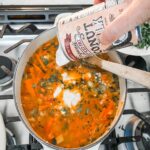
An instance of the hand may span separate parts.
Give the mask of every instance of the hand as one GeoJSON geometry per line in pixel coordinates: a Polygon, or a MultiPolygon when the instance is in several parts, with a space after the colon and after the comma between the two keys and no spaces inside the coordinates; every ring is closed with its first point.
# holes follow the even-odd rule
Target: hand
{"type": "MultiPolygon", "coordinates": [[[[104,31],[101,35],[100,40],[103,45],[109,45],[116,40],[125,33],[129,31],[130,30],[134,29],[136,26],[141,24],[150,19],[150,0],[125,0],[126,3],[128,3],[128,7],[110,24],[106,27],[104,31]]],[[[96,4],[103,1],[104,0],[94,0],[95,5],[96,4]]]]}

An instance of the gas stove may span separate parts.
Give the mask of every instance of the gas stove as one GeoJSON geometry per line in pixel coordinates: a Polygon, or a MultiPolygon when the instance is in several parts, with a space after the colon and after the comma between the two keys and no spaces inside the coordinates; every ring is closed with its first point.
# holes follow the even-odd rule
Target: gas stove
{"type": "MultiPolygon", "coordinates": [[[[74,12],[85,8],[92,5],[92,1],[61,1],[61,3],[56,1],[55,2],[44,0],[46,1],[33,1],[35,0],[27,1],[16,1],[10,0],[5,2],[0,0],[0,66],[0,111],[3,117],[5,125],[7,141],[7,150],[52,150],[52,148],[48,148],[43,145],[33,138],[25,126],[20,120],[14,103],[13,94],[13,76],[17,63],[28,44],[37,36],[45,30],[50,29],[54,22],[56,16],[61,13],[74,12]],[[34,2],[35,6],[31,5],[31,1],[34,2]]],[[[150,90],[147,89],[138,84],[131,81],[127,81],[127,95],[125,108],[123,113],[121,117],[114,130],[103,143],[97,145],[91,148],[91,150],[149,150],[150,148],[150,90]]],[[[119,54],[122,59],[123,63],[129,66],[137,68],[144,70],[150,71],[150,56],[139,57],[137,56],[132,56],[119,53],[119,54]]],[[[117,3],[119,1],[114,1],[117,3]]]]}

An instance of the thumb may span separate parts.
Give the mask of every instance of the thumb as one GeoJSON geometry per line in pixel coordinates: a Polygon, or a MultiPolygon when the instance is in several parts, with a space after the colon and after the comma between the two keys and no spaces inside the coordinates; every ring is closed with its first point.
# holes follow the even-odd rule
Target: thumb
{"type": "Polygon", "coordinates": [[[107,26],[102,34],[101,33],[100,40],[103,45],[108,45],[115,41],[116,40],[125,33],[135,28],[137,25],[142,24],[142,23],[150,18],[150,11],[149,13],[150,7],[150,0],[143,0],[145,1],[139,0],[133,0],[132,2],[113,22],[107,26]]]}

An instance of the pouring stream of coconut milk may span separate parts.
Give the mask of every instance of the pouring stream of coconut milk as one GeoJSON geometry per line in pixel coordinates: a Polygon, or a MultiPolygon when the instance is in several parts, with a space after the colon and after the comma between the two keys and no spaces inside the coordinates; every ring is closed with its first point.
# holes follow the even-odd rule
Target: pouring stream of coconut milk
{"type": "Polygon", "coordinates": [[[70,15],[69,16],[60,18],[57,22],[58,36],[60,46],[56,54],[56,61],[59,66],[63,65],[69,62],[70,61],[75,61],[78,59],[84,58],[98,54],[107,52],[108,50],[117,49],[137,44],[140,38],[140,32],[139,27],[136,28],[120,37],[120,38],[111,45],[102,45],[100,41],[100,36],[103,31],[107,25],[111,23],[118,15],[122,13],[123,9],[127,7],[126,3],[119,4],[108,8],[109,4],[105,3],[101,3],[97,5],[96,5],[70,15]]]}

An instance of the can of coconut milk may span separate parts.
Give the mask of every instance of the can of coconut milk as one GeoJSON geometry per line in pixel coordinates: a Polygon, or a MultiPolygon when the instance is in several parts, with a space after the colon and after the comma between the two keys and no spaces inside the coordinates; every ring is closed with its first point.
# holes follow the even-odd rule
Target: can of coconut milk
{"type": "Polygon", "coordinates": [[[135,45],[138,43],[140,36],[140,32],[139,27],[131,31],[130,31],[122,36],[110,46],[106,50],[106,45],[105,47],[101,44],[100,40],[100,36],[103,31],[107,25],[111,23],[118,15],[122,13],[125,8],[126,8],[127,4],[121,4],[108,8],[107,8],[105,3],[101,3],[99,4],[91,7],[81,11],[60,19],[57,24],[58,32],[58,38],[62,49],[65,55],[69,60],[74,61],[78,59],[87,57],[92,56],[96,54],[107,52],[108,49],[117,49],[128,46],[135,45]]]}

